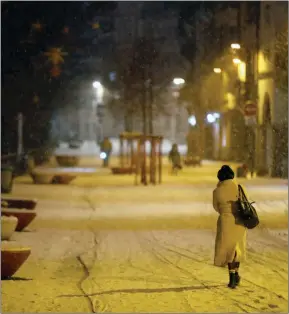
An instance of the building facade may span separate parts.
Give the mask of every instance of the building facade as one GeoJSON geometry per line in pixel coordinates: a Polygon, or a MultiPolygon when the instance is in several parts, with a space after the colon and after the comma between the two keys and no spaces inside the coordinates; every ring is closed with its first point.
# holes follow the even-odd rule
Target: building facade
{"type": "MultiPolygon", "coordinates": [[[[288,31],[288,2],[276,2],[262,1],[257,3],[243,2],[239,8],[232,9],[230,14],[225,15],[231,18],[229,22],[222,18],[224,14],[223,10],[216,18],[220,20],[216,23],[221,26],[223,34],[229,33],[227,40],[223,40],[229,48],[231,42],[239,43],[241,47],[233,53],[223,48],[222,62],[217,57],[214,66],[222,68],[222,75],[227,81],[222,83],[223,95],[223,104],[216,106],[221,113],[219,137],[215,136],[215,145],[219,145],[219,159],[241,161],[246,163],[260,175],[281,176],[287,176],[288,162],[288,154],[287,150],[288,144],[288,92],[278,87],[278,68],[276,68],[276,58],[280,57],[276,43],[278,35],[288,31]],[[248,99],[257,105],[256,124],[247,127],[244,115],[244,107],[248,99]],[[241,62],[237,66],[232,63],[233,58],[238,58],[241,62]],[[227,63],[226,58],[232,59],[227,63]]],[[[285,54],[288,55],[288,40],[286,34],[283,49],[287,49],[285,54]]]]}

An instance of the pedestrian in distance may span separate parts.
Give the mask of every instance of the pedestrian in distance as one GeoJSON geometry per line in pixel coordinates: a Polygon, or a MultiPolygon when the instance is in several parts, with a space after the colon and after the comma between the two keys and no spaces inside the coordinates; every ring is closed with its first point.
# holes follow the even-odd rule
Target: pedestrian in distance
{"type": "Polygon", "coordinates": [[[180,171],[182,168],[181,162],[181,158],[180,153],[179,153],[177,144],[173,144],[168,156],[172,166],[172,174],[177,174],[179,169],[180,171]]]}
{"type": "Polygon", "coordinates": [[[246,259],[246,229],[238,216],[238,208],[237,204],[238,196],[238,185],[234,179],[234,171],[227,165],[223,165],[217,175],[219,182],[216,188],[213,192],[213,207],[219,215],[217,223],[217,230],[215,242],[214,266],[224,267],[228,266],[229,276],[229,282],[228,287],[233,289],[239,285],[241,277],[239,275],[240,262],[246,259]]]}
{"type": "Polygon", "coordinates": [[[103,157],[103,167],[108,167],[109,165],[109,161],[112,150],[112,144],[108,137],[105,137],[103,141],[100,146],[102,155],[103,154],[106,154],[103,157]]]}

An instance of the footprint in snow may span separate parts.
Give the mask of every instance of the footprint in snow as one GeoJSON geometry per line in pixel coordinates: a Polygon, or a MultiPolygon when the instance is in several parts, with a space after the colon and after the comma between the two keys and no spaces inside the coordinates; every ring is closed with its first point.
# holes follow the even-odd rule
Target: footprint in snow
{"type": "Polygon", "coordinates": [[[274,308],[278,308],[278,306],[274,304],[268,304],[269,307],[273,309],[274,308]]]}

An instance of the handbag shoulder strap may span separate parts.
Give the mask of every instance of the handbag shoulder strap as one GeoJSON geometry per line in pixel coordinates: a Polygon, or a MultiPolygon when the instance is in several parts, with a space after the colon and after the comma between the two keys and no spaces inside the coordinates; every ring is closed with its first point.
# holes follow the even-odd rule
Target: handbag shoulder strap
{"type": "Polygon", "coordinates": [[[238,186],[239,198],[245,197],[245,194],[241,184],[238,184],[238,186]]]}
{"type": "Polygon", "coordinates": [[[242,190],[242,188],[240,184],[238,184],[238,197],[241,198],[242,190]]]}
{"type": "Polygon", "coordinates": [[[239,197],[242,198],[239,196],[242,196],[244,200],[248,201],[247,197],[241,185],[239,184],[238,183],[239,197]]]}

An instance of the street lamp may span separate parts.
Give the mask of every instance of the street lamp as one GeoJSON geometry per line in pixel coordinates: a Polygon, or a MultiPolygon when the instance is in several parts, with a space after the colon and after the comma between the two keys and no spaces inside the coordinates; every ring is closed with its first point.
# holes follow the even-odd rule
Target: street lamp
{"type": "Polygon", "coordinates": [[[207,118],[207,122],[210,123],[214,123],[216,119],[214,115],[210,113],[206,115],[208,116],[205,118],[207,118]]]}
{"type": "Polygon", "coordinates": [[[211,123],[209,124],[216,122],[220,117],[220,113],[214,112],[212,113],[208,113],[206,117],[208,123],[211,123]]]}
{"type": "Polygon", "coordinates": [[[188,122],[191,126],[195,126],[196,124],[196,117],[193,115],[192,115],[188,118],[188,122]]]}
{"type": "Polygon", "coordinates": [[[94,81],[92,85],[94,86],[92,87],[96,89],[97,99],[97,103],[101,103],[103,98],[104,89],[102,85],[99,81],[94,81]]]}
{"type": "Polygon", "coordinates": [[[101,83],[98,81],[94,81],[92,85],[93,85],[93,87],[97,89],[97,88],[101,86],[101,83]]]}
{"type": "Polygon", "coordinates": [[[236,43],[232,43],[231,46],[232,49],[240,49],[241,48],[240,44],[236,43]]]}
{"type": "Polygon", "coordinates": [[[181,85],[185,83],[185,80],[182,78],[174,78],[173,81],[174,84],[177,85],[181,85]]]}
{"type": "Polygon", "coordinates": [[[221,73],[223,71],[219,68],[214,68],[214,72],[217,73],[221,73]]]}
{"type": "MultiPolygon", "coordinates": [[[[93,87],[96,91],[96,99],[95,106],[93,106],[93,112],[92,116],[97,116],[97,121],[99,132],[99,140],[103,138],[102,119],[102,115],[101,110],[103,103],[104,88],[100,81],[94,81],[92,84],[93,87]]],[[[91,123],[91,127],[92,129],[93,127],[93,123],[91,123]]],[[[91,129],[91,133],[92,132],[94,131],[91,129]]]]}
{"type": "Polygon", "coordinates": [[[174,78],[172,82],[174,86],[170,87],[172,88],[172,95],[174,96],[175,100],[175,102],[172,107],[171,116],[171,139],[174,143],[176,141],[177,129],[177,124],[178,126],[177,119],[179,112],[178,102],[179,92],[183,84],[185,84],[185,80],[183,78],[177,77],[175,78],[174,78]]]}

